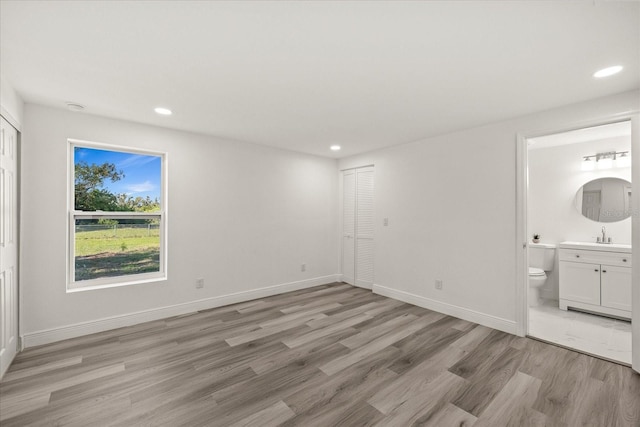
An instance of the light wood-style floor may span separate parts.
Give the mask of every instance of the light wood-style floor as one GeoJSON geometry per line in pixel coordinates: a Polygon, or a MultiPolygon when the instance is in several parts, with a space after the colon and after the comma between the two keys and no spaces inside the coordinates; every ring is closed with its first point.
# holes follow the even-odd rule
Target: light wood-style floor
{"type": "Polygon", "coordinates": [[[347,285],[334,284],[129,327],[29,349],[19,354],[0,384],[0,423],[3,427],[32,425],[123,426],[340,426],[513,426],[640,426],[640,376],[628,368],[540,342],[508,334],[380,296],[347,285]]]}

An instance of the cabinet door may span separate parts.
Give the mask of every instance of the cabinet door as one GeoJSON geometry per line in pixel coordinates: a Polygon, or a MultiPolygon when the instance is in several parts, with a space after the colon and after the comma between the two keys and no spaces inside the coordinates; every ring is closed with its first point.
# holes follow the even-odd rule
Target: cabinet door
{"type": "Polygon", "coordinates": [[[600,264],[594,264],[570,262],[566,261],[560,261],[560,279],[559,288],[560,298],[563,299],[595,305],[600,305],[600,264]]]}
{"type": "Polygon", "coordinates": [[[601,305],[606,307],[629,311],[631,311],[632,287],[632,273],[630,268],[602,265],[601,286],[601,305]]]}

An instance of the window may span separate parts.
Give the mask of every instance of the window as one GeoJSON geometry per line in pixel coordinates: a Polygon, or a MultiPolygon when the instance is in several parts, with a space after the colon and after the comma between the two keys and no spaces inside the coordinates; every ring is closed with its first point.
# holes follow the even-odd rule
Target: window
{"type": "Polygon", "coordinates": [[[68,291],[82,290],[160,280],[166,278],[165,259],[166,236],[165,223],[166,207],[165,154],[101,144],[69,140],[70,151],[69,262],[68,291]]]}

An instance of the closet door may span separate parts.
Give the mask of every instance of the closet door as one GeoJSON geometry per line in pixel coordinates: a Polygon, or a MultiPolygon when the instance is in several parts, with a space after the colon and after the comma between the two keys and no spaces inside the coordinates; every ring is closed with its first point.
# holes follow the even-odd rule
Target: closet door
{"type": "Polygon", "coordinates": [[[374,261],[374,224],[373,219],[374,175],[373,167],[356,168],[356,231],[355,238],[356,242],[355,271],[355,285],[370,289],[372,288],[374,277],[373,273],[374,261]]]}
{"type": "Polygon", "coordinates": [[[0,379],[3,375],[15,356],[17,349],[18,321],[17,262],[17,167],[17,132],[5,119],[0,117],[0,379]]]}
{"type": "Polygon", "coordinates": [[[374,229],[373,208],[374,186],[374,167],[364,167],[356,169],[343,171],[343,222],[342,245],[342,281],[357,286],[371,289],[373,284],[374,229]]]}
{"type": "Polygon", "coordinates": [[[342,245],[342,281],[350,284],[355,285],[355,234],[356,212],[356,175],[354,170],[343,171],[343,222],[342,245]]]}

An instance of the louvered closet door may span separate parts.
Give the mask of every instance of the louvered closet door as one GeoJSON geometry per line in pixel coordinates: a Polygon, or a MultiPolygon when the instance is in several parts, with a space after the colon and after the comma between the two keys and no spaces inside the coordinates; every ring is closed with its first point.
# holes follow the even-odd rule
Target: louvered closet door
{"type": "Polygon", "coordinates": [[[356,176],[355,171],[352,170],[343,172],[343,222],[342,245],[342,281],[354,285],[355,285],[355,233],[356,211],[356,176]]]}
{"type": "Polygon", "coordinates": [[[374,184],[374,175],[373,166],[356,169],[356,252],[355,261],[356,285],[367,288],[372,288],[374,277],[373,278],[374,266],[374,233],[373,210],[374,184]]]}
{"type": "Polygon", "coordinates": [[[0,118],[0,378],[12,362],[17,350],[18,324],[18,316],[17,267],[17,172],[17,132],[4,118],[0,118]]]}

